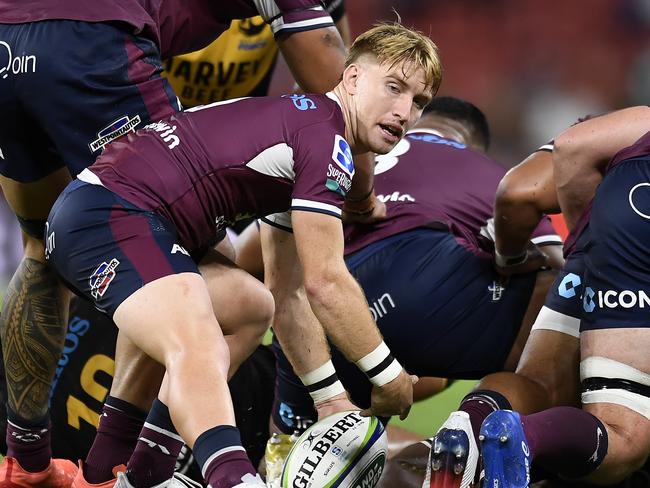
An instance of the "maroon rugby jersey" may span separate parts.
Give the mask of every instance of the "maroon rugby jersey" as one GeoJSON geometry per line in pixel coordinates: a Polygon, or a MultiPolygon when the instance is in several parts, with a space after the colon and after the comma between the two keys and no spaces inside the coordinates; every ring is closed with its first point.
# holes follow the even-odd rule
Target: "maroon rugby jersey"
{"type": "Polygon", "coordinates": [[[13,24],[55,19],[62,19],[93,22],[120,21],[132,25],[136,34],[141,33],[157,42],[164,58],[196,50],[206,46],[229,28],[232,20],[261,15],[270,25],[275,35],[291,32],[302,31],[334,25],[330,16],[322,7],[318,0],[106,0],[0,0],[0,23],[13,24]]]}
{"type": "MultiPolygon", "coordinates": [[[[354,252],[372,243],[393,235],[419,227],[432,227],[449,229],[459,243],[475,254],[488,256],[479,243],[480,229],[493,214],[493,204],[498,183],[506,172],[504,168],[486,156],[459,143],[442,137],[431,129],[414,129],[387,155],[377,157],[377,165],[375,171],[375,191],[379,199],[385,202],[387,207],[387,219],[370,225],[355,225],[345,226],[345,254],[354,252]]],[[[546,217],[534,231],[534,242],[562,242],[546,217]]]]}
{"type": "Polygon", "coordinates": [[[78,175],[81,180],[102,185],[142,209],[156,211],[175,225],[182,245],[191,252],[211,243],[218,231],[240,219],[266,215],[296,209],[323,213],[340,218],[345,193],[349,190],[354,170],[350,149],[344,137],[345,125],[337,97],[330,92],[326,95],[294,95],[290,96],[236,99],[188,110],[162,122],[151,124],[139,131],[111,144],[91,167],[78,175]]]}

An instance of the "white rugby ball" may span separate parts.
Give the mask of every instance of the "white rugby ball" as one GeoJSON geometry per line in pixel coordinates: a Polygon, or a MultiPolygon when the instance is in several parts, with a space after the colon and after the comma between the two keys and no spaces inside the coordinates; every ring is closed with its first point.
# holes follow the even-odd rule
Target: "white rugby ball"
{"type": "Polygon", "coordinates": [[[346,411],[329,416],[313,425],[301,435],[291,450],[285,462],[281,479],[281,488],[373,488],[379,482],[387,456],[387,437],[384,427],[376,417],[362,417],[359,411],[346,411]]]}

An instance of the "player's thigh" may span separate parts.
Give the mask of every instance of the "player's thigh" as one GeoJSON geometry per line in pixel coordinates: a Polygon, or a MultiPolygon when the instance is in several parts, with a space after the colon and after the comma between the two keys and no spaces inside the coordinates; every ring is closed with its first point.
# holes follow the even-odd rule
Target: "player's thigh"
{"type": "Polygon", "coordinates": [[[53,204],[58,196],[71,180],[70,174],[66,168],[60,168],[52,173],[36,181],[29,183],[23,183],[0,175],[0,185],[5,198],[13,212],[20,218],[34,220],[38,219],[42,220],[46,219],[53,204]]]}
{"type": "MultiPolygon", "coordinates": [[[[274,309],[274,300],[269,290],[258,280],[237,266],[230,260],[218,252],[212,249],[200,260],[199,269],[204,279],[217,317],[225,335],[236,333],[242,327],[253,324],[257,325],[266,323],[266,326],[270,326],[274,309]]],[[[264,334],[266,327],[260,327],[259,333],[264,334]]]]}
{"type": "Polygon", "coordinates": [[[133,343],[158,362],[166,364],[178,355],[190,355],[199,356],[216,351],[227,356],[227,349],[214,315],[208,291],[204,281],[199,273],[181,273],[165,276],[146,284],[128,297],[118,306],[113,318],[120,331],[125,333],[133,343]]]}
{"type": "Polygon", "coordinates": [[[583,388],[582,397],[584,408],[600,418],[605,424],[614,428],[617,434],[626,440],[628,454],[650,455],[650,354],[650,328],[611,328],[583,331],[581,339],[581,376],[583,388]]]}

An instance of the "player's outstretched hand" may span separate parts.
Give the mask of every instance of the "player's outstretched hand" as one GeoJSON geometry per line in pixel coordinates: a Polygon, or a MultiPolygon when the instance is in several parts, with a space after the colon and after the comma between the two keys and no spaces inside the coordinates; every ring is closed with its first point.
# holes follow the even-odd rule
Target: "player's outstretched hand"
{"type": "Polygon", "coordinates": [[[315,406],[318,414],[318,419],[321,420],[330,415],[340,412],[351,410],[359,410],[359,408],[351,402],[345,393],[341,393],[321,403],[320,403],[315,406]]]}
{"type": "Polygon", "coordinates": [[[374,386],[371,395],[371,407],[361,412],[362,416],[387,416],[398,415],[402,421],[408,416],[413,400],[413,385],[418,382],[418,377],[409,374],[403,369],[399,376],[392,381],[380,387],[374,386]]]}

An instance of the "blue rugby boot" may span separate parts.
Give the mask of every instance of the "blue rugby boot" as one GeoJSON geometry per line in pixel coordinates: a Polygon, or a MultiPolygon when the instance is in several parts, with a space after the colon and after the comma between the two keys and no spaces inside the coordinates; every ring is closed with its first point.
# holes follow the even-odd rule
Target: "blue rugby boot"
{"type": "Polygon", "coordinates": [[[483,467],[485,475],[483,486],[493,488],[529,488],[531,460],[529,448],[518,413],[510,410],[497,410],[489,415],[482,424],[479,437],[483,459],[483,467]]]}
{"type": "Polygon", "coordinates": [[[423,488],[468,488],[474,481],[479,456],[478,447],[474,438],[469,416],[466,412],[456,411],[451,414],[433,438],[423,488]]]}

